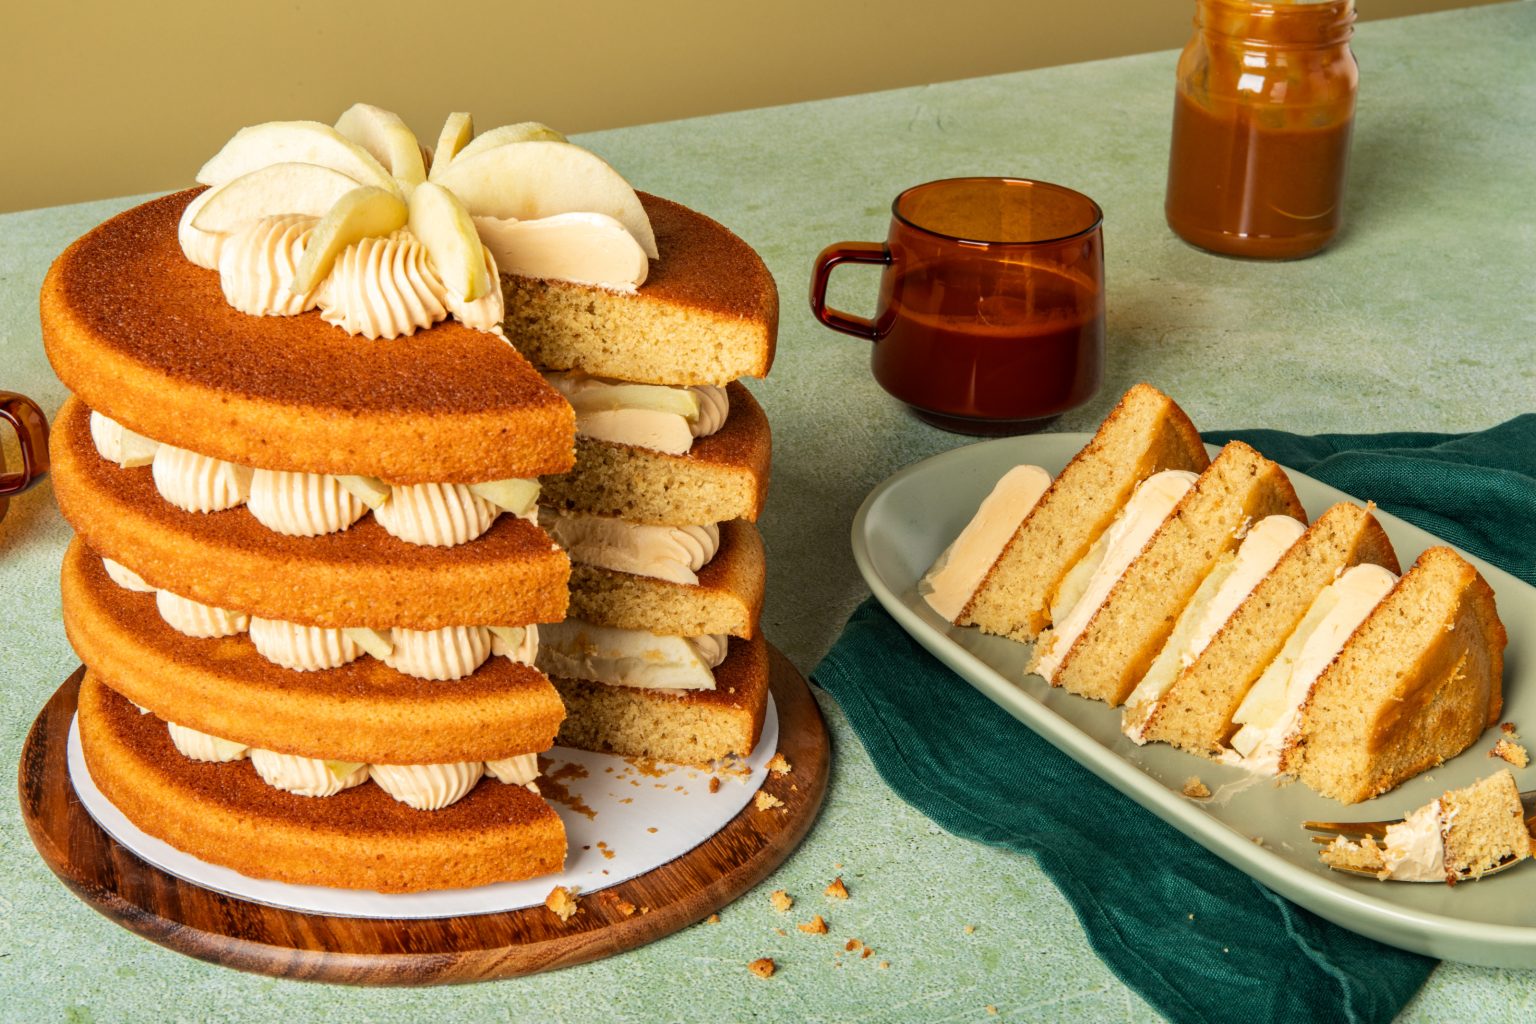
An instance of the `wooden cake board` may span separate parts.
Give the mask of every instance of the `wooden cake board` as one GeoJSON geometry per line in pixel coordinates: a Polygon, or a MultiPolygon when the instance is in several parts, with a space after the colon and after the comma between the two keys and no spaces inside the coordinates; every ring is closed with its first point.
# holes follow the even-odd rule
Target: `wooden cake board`
{"type": "Polygon", "coordinates": [[[520,976],[588,962],[643,945],[703,919],[760,882],[790,855],[809,829],[822,803],[829,774],[830,747],[825,725],[804,677],[770,644],[770,683],[779,714],[779,749],[792,766],[790,775],[768,777],[763,788],[783,801],[783,807],[760,812],[751,802],[719,832],[681,857],[647,873],[581,898],[581,911],[565,923],[542,906],[493,914],[422,920],[363,919],[309,914],[262,905],[208,890],[154,868],[117,843],[95,823],[76,796],[66,766],[67,740],[84,668],[77,670],[44,706],[25,740],[19,768],[20,808],[34,843],[51,870],[84,902],[118,924],[172,950],[227,967],[276,977],[362,985],[418,985],[460,983],[520,976]],[[639,909],[627,916],[618,908],[627,903],[639,909]]]}

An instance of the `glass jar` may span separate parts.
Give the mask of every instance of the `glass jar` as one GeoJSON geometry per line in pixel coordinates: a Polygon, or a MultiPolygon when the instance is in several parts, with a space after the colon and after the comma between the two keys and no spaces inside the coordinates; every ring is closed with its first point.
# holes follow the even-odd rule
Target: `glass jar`
{"type": "Polygon", "coordinates": [[[1197,0],[1194,35],[1179,59],[1165,212],[1170,226],[1183,240],[1214,253],[1262,259],[1291,259],[1309,256],[1325,248],[1338,231],[1359,71],[1348,45],[1355,17],[1353,0],[1310,2],[1259,2],[1255,0],[1197,0]]]}

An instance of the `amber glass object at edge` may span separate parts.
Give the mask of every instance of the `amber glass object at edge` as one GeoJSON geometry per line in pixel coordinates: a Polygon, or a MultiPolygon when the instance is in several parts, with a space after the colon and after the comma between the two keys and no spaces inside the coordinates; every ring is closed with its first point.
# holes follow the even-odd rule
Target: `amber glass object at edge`
{"type": "Polygon", "coordinates": [[[846,242],[827,247],[816,260],[810,298],[814,314],[827,326],[873,343],[871,366],[878,383],[922,419],[943,429],[968,434],[1013,434],[1037,430],[1093,397],[1101,381],[1104,340],[1102,213],[1092,199],[1059,185],[1011,178],[959,178],[918,185],[896,197],[886,243],[846,242]],[[844,262],[884,265],[875,317],[863,318],[827,307],[825,293],[831,270],[844,262]]]}
{"type": "Polygon", "coordinates": [[[1294,259],[1312,255],[1327,246],[1339,229],[1358,78],[1357,67],[1348,45],[1355,16],[1353,0],[1294,3],[1255,2],[1251,0],[1198,0],[1194,34],[1178,65],[1166,207],[1168,225],[1188,243],[1221,254],[1262,259],[1294,259]]]}
{"type": "Polygon", "coordinates": [[[0,419],[10,424],[16,432],[23,466],[17,471],[7,472],[2,452],[0,452],[0,520],[8,510],[10,498],[25,491],[43,478],[49,466],[47,421],[40,408],[30,399],[14,392],[0,391],[0,419]]]}

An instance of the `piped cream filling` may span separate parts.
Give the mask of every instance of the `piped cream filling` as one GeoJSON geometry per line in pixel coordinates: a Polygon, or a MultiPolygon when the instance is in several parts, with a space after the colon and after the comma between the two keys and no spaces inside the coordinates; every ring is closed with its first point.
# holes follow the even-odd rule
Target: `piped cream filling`
{"type": "Polygon", "coordinates": [[[259,617],[211,606],[150,586],[121,564],[102,559],[109,576],[119,586],[132,591],[156,593],[157,608],[163,621],[182,634],[197,638],[227,637],[247,632],[259,655],[272,663],[296,671],[315,671],[340,667],[368,653],[404,674],[431,681],[451,681],[470,675],[492,656],[504,656],[515,662],[532,666],[536,662],[540,634],[536,625],[487,627],[461,626],[425,631],[396,628],[386,632],[360,628],[324,628],[259,617]]]}
{"type": "Polygon", "coordinates": [[[668,690],[711,690],[715,688],[713,669],[723,662],[728,651],[728,637],[719,634],[690,637],[660,635],[644,631],[597,626],[580,620],[568,619],[562,623],[541,625],[537,667],[550,676],[641,688],[668,690]]]}
{"type": "Polygon", "coordinates": [[[258,775],[270,786],[295,795],[320,798],[332,796],[371,780],[398,801],[418,810],[439,810],[461,800],[485,774],[505,784],[521,785],[537,793],[537,754],[524,754],[489,762],[469,762],[416,765],[387,765],[315,759],[254,748],[173,723],[166,722],[174,746],[184,756],[196,761],[220,763],[249,758],[258,775]]]}
{"type": "Polygon", "coordinates": [[[466,485],[438,483],[392,486],[372,478],[254,469],[146,439],[93,410],[90,419],[93,442],[100,456],[125,468],[150,465],[157,492],[172,505],[190,512],[215,512],[244,505],[259,522],[273,532],[294,536],[317,536],[345,530],[368,514],[371,506],[380,526],[400,540],[419,545],[445,547],[466,543],[484,534],[504,511],[532,521],[536,516],[537,480],[512,479],[466,485]]]}
{"type": "Polygon", "coordinates": [[[1109,529],[1068,574],[1052,603],[1053,626],[1040,635],[1029,670],[1050,681],[1124,573],[1198,478],[1192,472],[1166,469],[1149,477],[1141,483],[1109,529]]]}
{"type": "Polygon", "coordinates": [[[1128,698],[1122,730],[1138,743],[1143,742],[1143,730],[1155,707],[1186,668],[1193,665],[1217,633],[1305,531],[1305,525],[1290,516],[1276,515],[1267,517],[1250,528],[1236,552],[1226,552],[1203,581],[1180,616],[1170,636],[1146,674],[1128,698]]]}
{"type": "Polygon", "coordinates": [[[728,418],[729,400],[724,388],[713,385],[673,387],[633,383],[589,376],[579,372],[545,372],[543,377],[571,403],[576,415],[577,436],[681,455],[690,451],[695,439],[719,432],[728,418]]]}
{"type": "Polygon", "coordinates": [[[698,585],[698,572],[714,558],[720,546],[719,524],[692,526],[662,526],[634,523],[616,518],[558,511],[547,507],[540,507],[538,522],[555,540],[575,563],[688,585],[698,585]]]}
{"type": "Polygon", "coordinates": [[[1398,576],[1380,566],[1364,564],[1349,568],[1317,596],[1277,656],[1250,689],[1233,716],[1233,723],[1240,727],[1231,739],[1231,749],[1222,752],[1222,760],[1264,775],[1278,774],[1280,756],[1299,723],[1300,709],[1318,678],[1332,664],[1351,636],[1393,588],[1398,576]]]}
{"type": "Polygon", "coordinates": [[[1021,465],[1009,470],[996,484],[954,542],[945,549],[918,584],[918,592],[937,613],[951,623],[956,622],[1015,533],[1050,485],[1050,475],[1039,466],[1021,465]]]}

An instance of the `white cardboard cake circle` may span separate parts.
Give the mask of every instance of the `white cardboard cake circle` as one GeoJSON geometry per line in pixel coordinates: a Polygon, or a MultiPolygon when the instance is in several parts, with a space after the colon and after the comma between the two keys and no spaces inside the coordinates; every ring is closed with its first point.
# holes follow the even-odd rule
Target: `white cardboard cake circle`
{"type": "Polygon", "coordinates": [[[597,812],[590,818],[561,803],[551,803],[564,822],[569,847],[564,871],[519,882],[499,883],[478,888],[399,894],[289,884],[250,877],[188,855],[140,830],[100,792],[91,778],[81,750],[77,717],[71,723],[66,754],[73,788],[92,819],[118,843],[152,866],[196,885],[248,901],[308,913],[380,919],[429,919],[503,912],[541,905],[553,886],[562,885],[589,894],[643,874],[684,855],[720,831],[746,806],[766,778],[766,765],[779,745],[776,705],[770,693],[761,738],[745,765],[748,774],[722,774],[719,792],[709,793],[710,770],[658,763],[653,774],[620,757],[556,746],[548,753],[548,775],[554,776],[573,763],[586,769],[584,778],[567,771],[559,779],[574,800],[597,812]]]}

